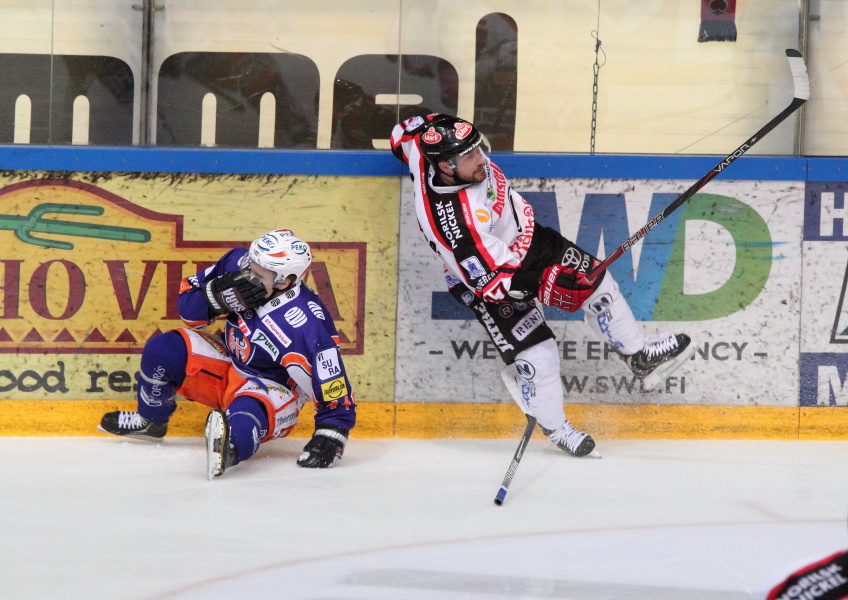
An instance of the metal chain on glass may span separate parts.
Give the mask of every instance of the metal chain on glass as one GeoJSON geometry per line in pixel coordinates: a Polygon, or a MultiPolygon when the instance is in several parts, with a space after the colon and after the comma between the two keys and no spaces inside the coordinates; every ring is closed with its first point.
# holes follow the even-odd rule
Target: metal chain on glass
{"type": "Polygon", "coordinates": [[[596,30],[591,32],[592,37],[596,40],[595,49],[595,62],[593,66],[593,71],[594,75],[592,91],[593,91],[592,102],[591,126],[590,147],[590,154],[595,154],[595,144],[597,124],[597,107],[599,71],[606,61],[605,53],[601,48],[602,43],[599,37],[600,5],[600,0],[598,0],[598,24],[596,30]],[[599,64],[599,56],[602,52],[604,56],[604,62],[599,64]]]}

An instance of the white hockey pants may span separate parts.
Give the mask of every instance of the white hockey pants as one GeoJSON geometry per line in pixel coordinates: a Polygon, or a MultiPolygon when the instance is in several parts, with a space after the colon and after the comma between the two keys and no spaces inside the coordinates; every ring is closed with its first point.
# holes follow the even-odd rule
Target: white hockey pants
{"type": "MultiPolygon", "coordinates": [[[[556,430],[563,425],[566,419],[563,409],[563,388],[560,373],[560,359],[556,341],[549,339],[518,353],[515,362],[502,370],[501,375],[509,391],[522,410],[535,416],[540,426],[549,430],[556,430]]],[[[645,346],[645,336],[642,329],[635,319],[612,276],[608,272],[598,288],[582,306],[589,324],[601,340],[611,345],[624,354],[634,354],[645,346]]]]}
{"type": "Polygon", "coordinates": [[[645,336],[641,327],[635,319],[629,306],[619,290],[618,285],[608,271],[603,280],[596,290],[582,305],[586,319],[600,340],[612,346],[625,355],[635,354],[645,347],[645,336]]]}
{"type": "Polygon", "coordinates": [[[566,422],[563,407],[563,391],[560,373],[559,353],[556,343],[553,339],[548,339],[518,353],[515,362],[502,370],[501,375],[510,393],[525,413],[535,416],[540,426],[549,430],[556,430],[566,422]]]}

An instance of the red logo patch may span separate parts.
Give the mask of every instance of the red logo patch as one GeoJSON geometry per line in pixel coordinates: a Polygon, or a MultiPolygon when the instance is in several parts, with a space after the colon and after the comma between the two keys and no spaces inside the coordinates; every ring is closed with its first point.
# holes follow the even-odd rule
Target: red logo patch
{"type": "Polygon", "coordinates": [[[421,135],[422,139],[425,143],[432,144],[436,144],[442,140],[442,135],[435,131],[434,127],[430,127],[426,132],[421,135]]]}
{"type": "Polygon", "coordinates": [[[455,126],[456,135],[457,139],[463,139],[468,136],[472,129],[471,125],[467,123],[457,123],[455,126]]]}

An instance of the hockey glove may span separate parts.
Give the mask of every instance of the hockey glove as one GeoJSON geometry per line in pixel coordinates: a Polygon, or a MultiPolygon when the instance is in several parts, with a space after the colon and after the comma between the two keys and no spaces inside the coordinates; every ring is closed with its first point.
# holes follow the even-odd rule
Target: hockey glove
{"type": "Polygon", "coordinates": [[[331,426],[320,426],[314,433],[309,442],[305,445],[303,453],[297,459],[298,466],[309,468],[331,468],[338,464],[343,454],[348,437],[348,431],[331,426]]]}
{"type": "Polygon", "coordinates": [[[543,271],[541,283],[537,295],[538,300],[545,305],[555,307],[570,312],[576,312],[593,292],[602,278],[597,279],[594,285],[589,283],[584,274],[572,268],[557,264],[548,267],[543,271]]]}
{"type": "Polygon", "coordinates": [[[256,308],[265,300],[267,293],[265,286],[256,277],[249,277],[246,273],[240,271],[227,273],[209,282],[205,288],[205,297],[210,308],[217,316],[235,312],[242,312],[256,308]]]}

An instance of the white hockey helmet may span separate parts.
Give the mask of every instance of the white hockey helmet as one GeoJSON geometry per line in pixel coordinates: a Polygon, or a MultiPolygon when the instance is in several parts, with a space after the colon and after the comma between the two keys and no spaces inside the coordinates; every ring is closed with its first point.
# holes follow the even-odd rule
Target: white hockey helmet
{"type": "Polygon", "coordinates": [[[295,279],[294,284],[298,283],[310,265],[312,260],[311,250],[308,244],[296,237],[290,229],[278,229],[262,236],[251,243],[248,253],[249,259],[264,268],[276,272],[275,283],[279,284],[284,283],[287,278],[293,275],[295,279]]]}

